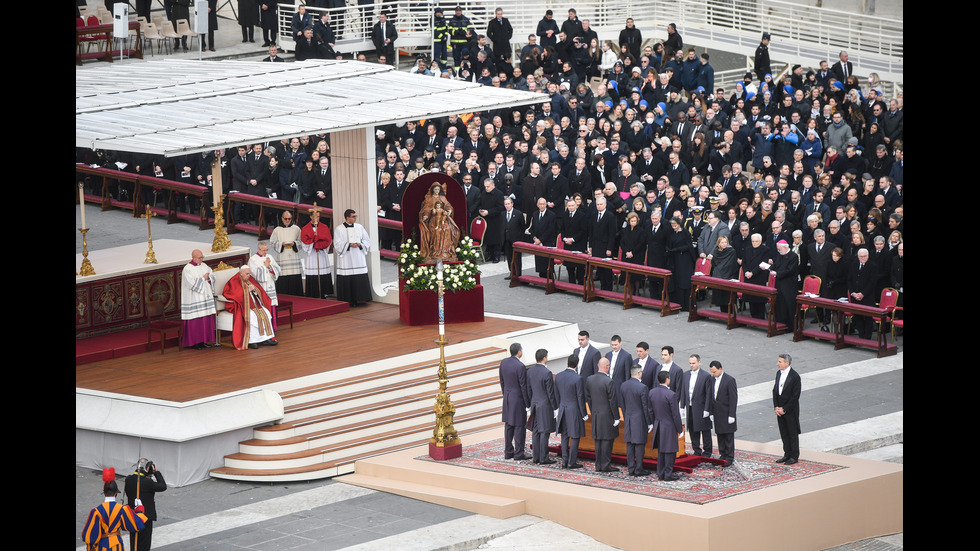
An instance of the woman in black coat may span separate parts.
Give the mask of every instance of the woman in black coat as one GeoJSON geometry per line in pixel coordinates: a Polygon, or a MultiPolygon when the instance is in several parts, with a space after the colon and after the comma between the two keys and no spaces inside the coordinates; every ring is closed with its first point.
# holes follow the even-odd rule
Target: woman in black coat
{"type": "MultiPolygon", "coordinates": [[[[742,263],[744,282],[757,285],[766,286],[769,280],[769,271],[760,267],[760,263],[769,262],[769,249],[763,245],[763,241],[761,235],[757,233],[751,236],[751,245],[747,250],[742,263]]],[[[745,294],[743,299],[749,304],[751,318],[765,319],[765,305],[768,300],[764,297],[745,294]]]]}
{"type": "MultiPolygon", "coordinates": [[[[718,238],[716,248],[710,256],[711,264],[711,276],[727,280],[736,279],[738,274],[738,267],[736,251],[730,245],[728,237],[723,235],[718,238]]],[[[712,290],[712,304],[719,306],[721,311],[727,312],[730,298],[730,291],[712,290]]]]}
{"type": "Polygon", "coordinates": [[[688,311],[691,286],[691,278],[694,273],[694,258],[692,254],[692,245],[689,232],[684,231],[680,220],[673,217],[670,221],[672,231],[667,238],[667,268],[672,272],[668,289],[671,302],[680,303],[682,311],[688,311]]]}
{"type": "MultiPolygon", "coordinates": [[[[648,243],[647,239],[649,232],[640,222],[640,217],[635,211],[629,213],[626,218],[626,227],[622,232],[620,242],[620,261],[642,265],[645,263],[645,259],[648,243]]],[[[631,285],[632,293],[636,295],[637,285],[641,278],[635,277],[631,277],[631,285]]],[[[620,274],[620,281],[622,284],[625,280],[625,274],[620,274]]]]}

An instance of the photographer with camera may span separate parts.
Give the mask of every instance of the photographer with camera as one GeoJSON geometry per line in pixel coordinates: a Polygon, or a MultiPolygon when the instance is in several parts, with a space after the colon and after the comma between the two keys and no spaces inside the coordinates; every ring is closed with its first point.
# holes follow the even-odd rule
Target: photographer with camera
{"type": "Polygon", "coordinates": [[[135,472],[127,477],[124,486],[129,507],[136,507],[142,504],[146,518],[145,527],[138,532],[130,532],[130,549],[134,551],[147,551],[151,548],[152,532],[153,524],[157,518],[155,499],[155,493],[166,491],[167,487],[166,482],[154,462],[142,457],[137,464],[135,472]]]}

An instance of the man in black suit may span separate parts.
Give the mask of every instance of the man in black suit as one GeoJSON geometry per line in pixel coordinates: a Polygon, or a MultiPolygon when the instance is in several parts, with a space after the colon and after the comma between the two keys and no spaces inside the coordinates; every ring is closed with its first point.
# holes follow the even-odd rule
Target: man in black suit
{"type": "MultiPolygon", "coordinates": [[[[848,294],[852,302],[868,306],[874,306],[875,302],[874,289],[878,276],[878,271],[870,259],[868,249],[862,248],[857,252],[857,257],[849,268],[848,277],[848,294]]],[[[870,339],[874,323],[870,317],[853,315],[853,325],[857,328],[859,336],[864,339],[870,339]]]]}
{"type": "Polygon", "coordinates": [[[603,358],[598,361],[598,371],[585,380],[585,397],[592,419],[592,436],[595,442],[595,453],[596,459],[595,468],[596,472],[619,472],[618,468],[611,466],[612,443],[619,434],[618,426],[620,422],[618,393],[617,386],[609,376],[609,359],[603,358]]]}
{"type": "Polygon", "coordinates": [[[462,181],[464,192],[466,199],[467,223],[467,229],[477,215],[480,207],[480,200],[481,192],[480,188],[476,186],[472,174],[463,174],[462,181]]]}
{"type": "MultiPolygon", "coordinates": [[[[669,225],[664,222],[659,212],[655,211],[651,214],[651,226],[650,233],[647,237],[647,242],[646,265],[651,267],[667,269],[667,255],[666,250],[668,237],[671,232],[669,225]]],[[[663,295],[663,281],[661,278],[652,276],[648,278],[648,283],[650,287],[650,297],[655,300],[661,300],[663,295]]]]}
{"type": "Polygon", "coordinates": [[[670,381],[668,372],[662,371],[657,376],[658,385],[648,392],[651,416],[653,420],[652,434],[653,438],[653,446],[658,449],[657,468],[657,475],[660,480],[673,481],[678,480],[680,476],[673,473],[673,466],[679,449],[678,440],[684,429],[680,418],[678,396],[667,387],[670,381]]]}
{"type": "Polygon", "coordinates": [[[282,57],[278,56],[278,50],[276,45],[270,45],[269,48],[269,55],[261,61],[266,62],[283,62],[285,61],[282,57]]]}
{"type": "Polygon", "coordinates": [[[514,200],[508,196],[504,201],[504,236],[503,253],[507,261],[510,275],[504,279],[509,279],[513,276],[520,276],[522,273],[522,258],[518,257],[515,263],[513,244],[519,241],[524,241],[524,218],[522,213],[514,207],[514,200]]]}
{"type": "MultiPolygon", "coordinates": [[[[608,212],[606,197],[599,197],[594,201],[597,211],[596,218],[591,221],[589,235],[589,252],[591,256],[599,258],[613,258],[616,251],[617,221],[615,213],[608,212]]],[[[596,272],[602,290],[612,291],[612,271],[607,268],[598,268],[596,272]]]]}
{"type": "Polygon", "coordinates": [[[637,356],[634,362],[642,368],[641,381],[646,386],[648,391],[656,384],[656,375],[660,368],[660,364],[649,355],[649,343],[642,341],[636,345],[637,356]]]}
{"type": "Polygon", "coordinates": [[[556,375],[555,380],[555,392],[558,403],[558,413],[556,419],[557,432],[561,435],[562,468],[577,469],[583,466],[577,462],[579,440],[584,434],[584,421],[587,417],[586,410],[584,388],[584,380],[576,371],[579,361],[579,357],[573,354],[568,357],[566,369],[556,375]]]}
{"type": "MultiPolygon", "coordinates": [[[[269,157],[263,153],[263,145],[258,143],[253,145],[252,152],[246,157],[247,169],[247,180],[246,193],[250,195],[265,196],[265,191],[266,183],[269,171],[269,157]]],[[[253,205],[244,205],[244,215],[251,221],[257,220],[258,207],[253,205]]]]}
{"type": "MultiPolygon", "coordinates": [[[[809,274],[820,278],[821,283],[819,293],[825,292],[826,284],[828,280],[828,270],[829,264],[832,260],[832,255],[833,245],[826,243],[826,235],[823,229],[819,228],[813,231],[814,242],[807,245],[806,250],[809,263],[809,274]]],[[[822,326],[827,324],[826,311],[823,309],[817,309],[815,323],[819,322],[822,326]]]]}
{"type": "Polygon", "coordinates": [[[848,61],[849,57],[848,53],[845,51],[841,51],[839,55],[839,61],[834,64],[831,69],[841,83],[845,82],[848,76],[853,75],[853,66],[852,62],[848,61]]]}
{"type": "Polygon", "coordinates": [[[629,371],[633,363],[632,357],[629,353],[622,349],[622,338],[618,335],[611,336],[611,351],[606,353],[605,358],[609,360],[610,364],[610,370],[609,374],[616,386],[618,391],[620,386],[629,379],[630,375],[629,371]]]}
{"type": "Polygon", "coordinates": [[[480,196],[478,213],[486,220],[486,230],[483,241],[486,251],[487,259],[493,263],[499,263],[501,246],[504,238],[504,223],[505,219],[504,212],[504,197],[500,190],[496,189],[494,180],[487,177],[484,181],[484,193],[480,196]]]}
{"type": "MultiPolygon", "coordinates": [[[[560,215],[559,219],[563,245],[566,250],[581,252],[586,252],[588,247],[588,214],[583,210],[579,210],[575,201],[570,199],[566,203],[566,212],[560,215]]],[[[584,265],[566,261],[565,265],[570,283],[584,284],[584,265]]]]}
{"type": "Polygon", "coordinates": [[[388,63],[394,65],[395,57],[395,49],[393,44],[398,37],[398,33],[393,24],[387,20],[387,14],[383,11],[379,17],[379,21],[373,26],[371,38],[379,57],[384,55],[388,63]]]}
{"type": "Polygon", "coordinates": [[[683,371],[680,366],[673,362],[674,348],[670,345],[664,345],[661,350],[661,365],[658,371],[664,371],[669,373],[671,380],[669,386],[672,391],[677,392],[679,391],[683,376],[683,371]]]}
{"type": "Polygon", "coordinates": [[[738,398],[737,393],[737,383],[732,376],[724,373],[721,363],[716,360],[709,363],[709,369],[713,378],[712,397],[710,405],[711,417],[718,439],[719,457],[725,461],[725,466],[731,466],[734,461],[735,452],[734,443],[734,435],[737,430],[737,422],[736,415],[738,398]]]}
{"type": "Polygon", "coordinates": [[[505,459],[526,460],[524,446],[526,435],[526,416],[530,403],[530,396],[527,384],[527,370],[521,360],[522,354],[522,347],[518,342],[510,345],[510,357],[501,361],[499,369],[499,379],[503,397],[502,412],[502,419],[505,425],[505,459]]]}
{"type": "Polygon", "coordinates": [[[596,372],[598,363],[602,356],[596,347],[591,345],[589,332],[585,330],[581,330],[578,334],[577,339],[580,346],[572,350],[571,354],[579,357],[579,373],[583,379],[587,379],[596,372]]]}
{"type": "MultiPolygon", "coordinates": [[[[538,210],[531,216],[530,232],[534,245],[554,246],[557,240],[558,228],[556,215],[547,208],[547,202],[544,197],[540,197],[537,201],[538,210]]],[[[547,278],[549,265],[552,261],[550,258],[535,256],[535,268],[540,278],[547,278]]]]}
{"type": "Polygon", "coordinates": [[[642,369],[638,364],[633,364],[630,368],[630,379],[620,386],[620,399],[624,420],[624,438],[627,444],[627,470],[631,476],[647,476],[651,472],[643,468],[644,450],[653,421],[650,415],[649,390],[641,381],[642,369]]]}
{"type": "Polygon", "coordinates": [[[783,444],[784,456],[775,461],[789,466],[798,462],[800,452],[799,447],[799,435],[801,431],[799,417],[800,411],[801,379],[798,373],[791,368],[791,356],[787,354],[780,354],[777,359],[778,369],[772,395],[780,436],[783,444]]]}
{"type": "Polygon", "coordinates": [[[586,168],[586,163],[584,158],[576,158],[574,166],[569,169],[567,176],[569,197],[577,193],[581,194],[586,200],[591,197],[593,192],[591,175],[590,171],[586,168]]]}
{"type": "Polygon", "coordinates": [[[297,38],[295,44],[295,57],[296,61],[303,61],[317,58],[317,43],[313,36],[313,30],[311,27],[307,27],[304,31],[302,36],[297,38]]]}
{"type": "Polygon", "coordinates": [[[535,355],[536,363],[527,370],[527,378],[533,422],[532,433],[532,455],[534,464],[552,464],[557,462],[550,458],[548,452],[548,442],[550,433],[556,431],[555,419],[558,408],[558,402],[555,395],[554,378],[547,366],[547,349],[538,349],[535,355]]]}
{"type": "Polygon", "coordinates": [[[687,425],[694,454],[709,458],[712,454],[713,448],[711,435],[712,423],[710,417],[710,411],[713,394],[713,378],[701,368],[701,360],[699,354],[692,354],[689,358],[690,370],[683,373],[680,389],[680,407],[685,408],[687,425]]]}

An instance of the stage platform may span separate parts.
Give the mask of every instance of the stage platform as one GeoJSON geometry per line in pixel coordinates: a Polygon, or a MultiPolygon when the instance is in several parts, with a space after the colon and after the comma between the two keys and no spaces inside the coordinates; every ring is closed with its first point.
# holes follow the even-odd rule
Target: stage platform
{"type": "MultiPolygon", "coordinates": [[[[76,464],[83,466],[121,466],[151,452],[181,472],[166,478],[177,485],[200,481],[223,465],[231,470],[220,472],[230,478],[268,480],[302,480],[353,472],[354,459],[420,443],[432,426],[432,400],[438,388],[435,375],[439,355],[437,326],[407,326],[399,321],[397,305],[372,303],[336,315],[279,326],[279,346],[240,351],[230,346],[201,350],[168,348],[164,355],[158,350],[76,366],[76,464]],[[377,440],[373,449],[336,453],[340,435],[331,433],[329,445],[321,441],[321,433],[341,426],[362,429],[370,422],[361,418],[349,421],[337,417],[338,410],[357,414],[366,407],[390,401],[404,401],[376,411],[378,426],[369,438],[377,440]],[[386,431],[394,430],[396,412],[405,430],[402,443],[386,431]],[[357,400],[368,390],[357,386],[359,380],[370,381],[371,393],[363,406],[357,400]],[[376,390],[390,391],[394,396],[380,396],[376,390]],[[290,430],[259,431],[261,427],[290,430]],[[253,459],[251,468],[241,467],[253,459]]],[[[446,354],[451,376],[458,370],[466,375],[451,379],[450,386],[460,416],[472,418],[468,430],[482,430],[499,421],[500,394],[496,368],[511,342],[518,340],[528,349],[572,350],[576,343],[577,324],[488,314],[485,321],[448,325],[446,354]]],[[[368,440],[362,433],[353,440],[368,440]]]]}
{"type": "MultiPolygon", "coordinates": [[[[731,478],[718,485],[722,492],[707,499],[691,500],[690,495],[706,496],[703,486],[690,478],[675,482],[659,482],[650,477],[637,478],[593,472],[589,463],[584,470],[573,471],[502,460],[492,461],[480,460],[477,450],[464,467],[455,460],[442,462],[428,460],[426,446],[357,461],[354,474],[336,479],[343,482],[501,518],[530,514],[551,520],[622,550],[671,549],[750,551],[820,550],[850,542],[903,531],[903,467],[899,465],[804,450],[797,466],[785,467],[771,462],[783,454],[780,447],[736,440],[736,469],[743,459],[745,473],[752,469],[751,463],[782,477],[769,476],[770,483],[738,488],[737,474],[718,469],[718,475],[731,478]]],[[[501,426],[463,439],[464,459],[478,447],[494,446],[504,433],[501,426]]]]}
{"type": "MultiPolygon", "coordinates": [[[[148,337],[145,327],[76,340],[76,366],[99,361],[146,353],[148,337]]],[[[350,309],[349,304],[345,302],[287,295],[280,295],[279,300],[282,302],[289,301],[293,303],[292,314],[293,323],[345,312],[350,309]]],[[[168,351],[178,353],[178,340],[176,336],[171,336],[166,341],[164,353],[168,351]]],[[[280,309],[279,322],[283,330],[290,330],[289,313],[280,309]]],[[[159,333],[154,333],[148,350],[160,353],[161,346],[159,333]]]]}

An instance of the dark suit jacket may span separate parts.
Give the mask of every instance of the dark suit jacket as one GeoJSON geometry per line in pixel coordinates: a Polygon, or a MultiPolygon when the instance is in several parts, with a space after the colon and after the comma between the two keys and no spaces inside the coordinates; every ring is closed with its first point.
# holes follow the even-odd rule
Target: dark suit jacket
{"type": "Polygon", "coordinates": [[[829,264],[832,260],[832,255],[833,245],[825,241],[819,254],[816,251],[817,243],[812,243],[807,246],[806,250],[810,265],[810,275],[815,275],[821,279],[821,289],[827,283],[827,272],[829,264]]]}
{"type": "Polygon", "coordinates": [[[711,405],[711,412],[714,416],[714,423],[716,434],[725,434],[737,432],[737,417],[736,413],[738,400],[737,393],[737,384],[734,378],[725,372],[720,379],[714,379],[714,384],[717,385],[717,393],[713,391],[713,399],[711,405]],[[735,419],[735,422],[729,423],[728,417],[735,419]]]}
{"type": "MultiPolygon", "coordinates": [[[[584,380],[588,379],[592,374],[598,372],[597,365],[602,356],[600,352],[590,343],[586,352],[584,361],[580,363],[578,369],[579,373],[584,380]]],[[[577,347],[573,349],[572,354],[577,356],[580,349],[581,348],[577,347]]]]}
{"type": "Polygon", "coordinates": [[[534,416],[534,432],[554,432],[555,426],[554,410],[558,409],[558,402],[555,395],[554,386],[554,379],[550,370],[544,364],[534,364],[527,370],[527,378],[531,409],[534,416]]]}
{"type": "Polygon", "coordinates": [[[468,192],[465,191],[465,185],[464,187],[464,191],[466,199],[467,215],[467,223],[471,222],[478,215],[478,211],[480,207],[480,198],[482,193],[481,188],[477,186],[475,182],[470,187],[468,192]]]}
{"type": "Polygon", "coordinates": [[[601,221],[597,221],[599,214],[595,214],[590,221],[589,244],[592,250],[592,256],[600,258],[606,257],[606,250],[611,251],[609,255],[615,255],[617,249],[615,244],[618,228],[616,213],[611,211],[607,203],[607,208],[602,217],[601,221]]]}
{"type": "MultiPolygon", "coordinates": [[[[380,21],[373,26],[371,38],[376,50],[379,54],[383,54],[394,51],[394,44],[398,37],[398,33],[393,23],[389,21],[385,21],[385,37],[390,40],[388,45],[383,45],[381,23],[380,21]]],[[[389,63],[395,60],[389,59],[389,63]]]]}
{"type": "Polygon", "coordinates": [[[654,443],[660,453],[678,453],[678,435],[682,430],[682,424],[680,418],[678,396],[667,387],[662,385],[656,385],[648,394],[649,399],[650,415],[653,420],[653,427],[654,443]]]}
{"type": "Polygon", "coordinates": [[[592,419],[592,438],[598,440],[612,440],[619,436],[619,429],[612,424],[619,419],[619,406],[617,386],[607,374],[597,372],[586,379],[585,386],[585,398],[590,408],[592,419]]]}
{"type": "Polygon", "coordinates": [[[680,407],[684,408],[691,406],[691,416],[687,420],[688,429],[695,432],[712,429],[712,424],[710,418],[704,416],[704,412],[710,412],[713,395],[713,385],[714,379],[707,369],[699,369],[695,384],[692,392],[691,381],[694,372],[690,370],[684,372],[679,392],[680,407]]]}
{"type": "Polygon", "coordinates": [[[785,413],[786,420],[789,421],[789,427],[798,434],[801,432],[799,420],[799,401],[801,393],[801,379],[798,373],[793,368],[787,368],[791,370],[784,385],[782,393],[779,393],[779,372],[777,372],[772,394],[774,407],[782,407],[785,413]]]}
{"type": "Polygon", "coordinates": [[[627,381],[630,377],[629,373],[633,364],[633,360],[631,355],[621,348],[618,354],[615,366],[612,362],[613,351],[610,351],[605,354],[605,358],[609,359],[610,363],[610,374],[618,389],[620,385],[627,381]]]}
{"type": "Polygon", "coordinates": [[[574,243],[563,245],[568,250],[586,252],[588,245],[588,215],[585,209],[577,209],[573,217],[566,211],[559,216],[559,224],[562,238],[570,238],[574,239],[574,243]]]}
{"type": "Polygon", "coordinates": [[[647,426],[653,423],[650,415],[649,390],[639,379],[631,378],[620,386],[620,403],[623,410],[624,422],[624,435],[626,443],[637,444],[645,444],[647,440],[647,426]]]}
{"type": "Polygon", "coordinates": [[[555,392],[558,403],[559,414],[556,420],[557,431],[570,438],[579,438],[585,435],[583,418],[586,414],[584,386],[584,379],[571,369],[566,369],[555,375],[555,392]]]}
{"type": "Polygon", "coordinates": [[[522,361],[514,355],[502,360],[499,369],[499,375],[501,390],[503,395],[502,420],[506,424],[514,426],[524,425],[526,421],[526,410],[530,405],[530,396],[527,384],[526,369],[522,361]]]}
{"type": "Polygon", "coordinates": [[[531,222],[530,229],[532,238],[536,238],[540,240],[542,245],[547,246],[554,247],[556,243],[558,232],[558,226],[556,216],[554,213],[546,209],[543,218],[540,218],[542,212],[535,210],[531,215],[531,222]]]}
{"type": "Polygon", "coordinates": [[[859,270],[860,262],[855,258],[849,268],[848,277],[848,294],[858,292],[863,293],[863,300],[857,301],[852,298],[851,300],[860,304],[873,306],[877,299],[874,295],[875,284],[879,275],[876,267],[869,255],[869,261],[859,270]]]}
{"type": "Polygon", "coordinates": [[[506,218],[507,214],[505,209],[503,214],[504,226],[504,242],[510,244],[524,240],[524,215],[517,208],[513,208],[509,223],[506,218]]]}

